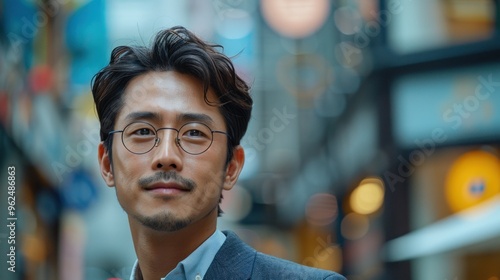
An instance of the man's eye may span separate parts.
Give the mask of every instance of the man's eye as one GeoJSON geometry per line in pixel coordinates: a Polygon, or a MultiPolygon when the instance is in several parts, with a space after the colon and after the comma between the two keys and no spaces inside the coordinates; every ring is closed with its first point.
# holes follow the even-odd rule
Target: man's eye
{"type": "Polygon", "coordinates": [[[186,136],[191,137],[201,137],[205,136],[204,133],[198,130],[194,129],[187,131],[186,136]]]}
{"type": "Polygon", "coordinates": [[[143,128],[136,130],[135,134],[140,135],[146,136],[148,135],[152,135],[154,134],[152,130],[147,128],[143,128]]]}

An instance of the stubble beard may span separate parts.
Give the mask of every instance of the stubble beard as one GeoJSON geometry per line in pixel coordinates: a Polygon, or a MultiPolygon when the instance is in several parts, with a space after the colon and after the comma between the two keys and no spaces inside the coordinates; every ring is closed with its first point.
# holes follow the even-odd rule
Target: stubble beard
{"type": "Polygon", "coordinates": [[[182,219],[171,213],[161,213],[151,216],[134,215],[134,218],[143,225],[151,229],[158,231],[168,232],[172,232],[180,230],[186,227],[191,223],[191,219],[187,218],[182,219]]]}
{"type": "MultiPolygon", "coordinates": [[[[182,229],[189,225],[193,220],[189,218],[181,218],[177,217],[174,213],[170,212],[163,212],[150,216],[146,216],[138,214],[133,215],[135,219],[145,226],[152,229],[157,231],[172,232],[182,229]]],[[[143,188],[157,181],[165,181],[172,180],[181,184],[187,188],[191,191],[197,188],[196,183],[192,180],[182,177],[172,170],[167,172],[158,172],[153,175],[149,177],[141,178],[138,183],[143,188]]]]}
{"type": "MultiPolygon", "coordinates": [[[[174,232],[183,229],[192,223],[193,219],[189,217],[180,218],[176,214],[169,211],[158,213],[150,216],[142,215],[136,213],[132,215],[134,219],[144,226],[157,231],[168,232],[174,232]]],[[[152,182],[163,179],[166,180],[173,179],[176,181],[180,182],[186,186],[192,191],[198,187],[194,181],[181,177],[174,172],[170,171],[171,172],[158,172],[153,176],[139,180],[139,186],[145,186],[152,182]]],[[[220,186],[218,195],[219,199],[219,203],[222,198],[222,186],[220,186]]],[[[214,211],[218,210],[219,205],[218,203],[213,210],[208,212],[207,216],[214,211]]],[[[222,175],[225,175],[224,171],[222,175]]]]}

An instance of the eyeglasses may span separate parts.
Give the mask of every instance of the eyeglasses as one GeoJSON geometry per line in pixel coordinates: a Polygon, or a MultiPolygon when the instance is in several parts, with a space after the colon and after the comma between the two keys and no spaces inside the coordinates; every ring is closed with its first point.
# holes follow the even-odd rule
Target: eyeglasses
{"type": "Polygon", "coordinates": [[[107,135],[111,135],[115,133],[121,133],[122,142],[125,148],[132,153],[137,154],[145,154],[152,150],[153,148],[158,146],[161,140],[158,135],[158,131],[163,130],[173,130],[177,132],[175,142],[185,152],[192,155],[198,155],[203,153],[209,149],[213,142],[213,134],[218,133],[223,134],[229,137],[228,133],[221,131],[213,130],[203,123],[194,122],[190,122],[183,125],[178,129],[174,128],[160,128],[156,129],[152,124],[141,121],[129,123],[123,130],[110,131],[107,135]]]}

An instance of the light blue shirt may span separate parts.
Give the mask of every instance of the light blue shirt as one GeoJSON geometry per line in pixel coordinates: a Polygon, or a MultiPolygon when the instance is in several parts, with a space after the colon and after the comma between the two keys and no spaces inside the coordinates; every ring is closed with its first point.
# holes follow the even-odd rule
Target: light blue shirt
{"type": "MultiPolygon", "coordinates": [[[[163,280],[202,280],[213,260],[216,254],[219,250],[226,239],[226,237],[220,230],[216,230],[213,234],[185,259],[180,262],[163,280]]],[[[137,260],[133,267],[130,280],[138,280],[142,279],[142,276],[138,262],[137,260]]]]}

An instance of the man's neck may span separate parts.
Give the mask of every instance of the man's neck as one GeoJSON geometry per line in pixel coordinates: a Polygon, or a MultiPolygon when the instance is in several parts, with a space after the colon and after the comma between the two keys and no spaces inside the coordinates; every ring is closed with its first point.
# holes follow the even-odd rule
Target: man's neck
{"type": "Polygon", "coordinates": [[[177,266],[177,264],[187,257],[216,231],[216,219],[213,224],[201,225],[194,223],[183,229],[173,232],[160,232],[145,227],[132,218],[129,218],[133,241],[142,274],[144,280],[158,280],[165,276],[177,266]]]}

